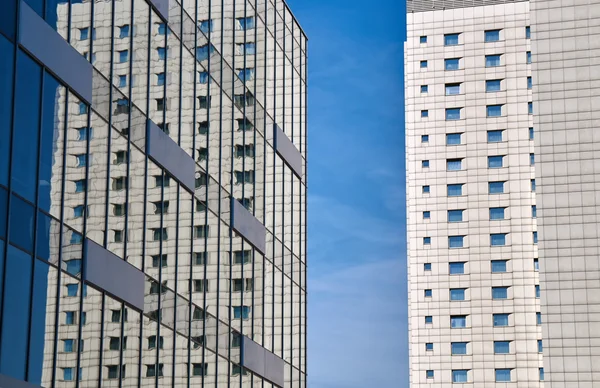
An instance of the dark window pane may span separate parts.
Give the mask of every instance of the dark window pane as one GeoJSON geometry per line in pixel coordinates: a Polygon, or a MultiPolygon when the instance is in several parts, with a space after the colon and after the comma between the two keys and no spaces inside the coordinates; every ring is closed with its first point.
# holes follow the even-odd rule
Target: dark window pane
{"type": "Polygon", "coordinates": [[[34,271],[32,304],[31,326],[29,359],[28,368],[28,382],[38,385],[41,385],[44,356],[44,349],[46,345],[45,338],[46,334],[47,302],[53,298],[48,299],[48,293],[49,265],[39,260],[34,260],[34,271]]]}
{"type": "Polygon", "coordinates": [[[0,187],[0,237],[6,238],[6,225],[8,210],[7,206],[8,206],[7,202],[8,198],[8,193],[5,189],[0,187]]]}
{"type": "MultiPolygon", "coordinates": [[[[2,9],[0,13],[0,32],[4,34],[14,41],[15,37],[15,31],[17,15],[17,0],[3,0],[2,3],[2,9]]],[[[4,51],[0,57],[0,61],[4,59],[3,57],[4,51]]],[[[0,40],[6,40],[3,36],[0,40]]]]}
{"type": "Polygon", "coordinates": [[[14,195],[13,195],[11,200],[10,227],[9,234],[10,242],[22,248],[32,252],[33,250],[33,229],[35,224],[34,221],[34,208],[29,204],[14,195]]]}
{"type": "MultiPolygon", "coordinates": [[[[38,212],[37,228],[36,233],[36,253],[37,257],[47,260],[51,259],[50,258],[50,243],[51,239],[50,234],[50,227],[52,220],[49,216],[41,212],[38,212]]],[[[58,224],[54,227],[58,230],[58,224]]]]}
{"type": "Polygon", "coordinates": [[[32,202],[35,201],[37,163],[39,115],[40,111],[41,69],[30,57],[19,51],[17,62],[15,104],[15,112],[13,137],[12,186],[13,190],[32,202]]]}
{"type": "Polygon", "coordinates": [[[3,317],[10,317],[10,319],[4,319],[2,327],[2,338],[0,354],[0,373],[5,374],[20,380],[26,380],[27,345],[30,316],[29,312],[30,306],[32,259],[29,255],[13,247],[9,247],[6,263],[6,274],[4,306],[2,313],[3,317]]]}
{"type": "MultiPolygon", "coordinates": [[[[8,179],[10,136],[10,127],[12,115],[12,107],[13,97],[12,93],[13,85],[13,45],[0,34],[0,137],[3,141],[0,141],[0,184],[8,185],[8,179]]],[[[14,6],[13,0],[8,0],[7,2],[3,2],[0,14],[0,31],[4,27],[10,25],[4,22],[4,17],[14,11],[10,8],[14,6]]],[[[11,28],[14,28],[14,20],[13,25],[11,28]]],[[[9,17],[14,17],[14,14],[9,17]]]]}

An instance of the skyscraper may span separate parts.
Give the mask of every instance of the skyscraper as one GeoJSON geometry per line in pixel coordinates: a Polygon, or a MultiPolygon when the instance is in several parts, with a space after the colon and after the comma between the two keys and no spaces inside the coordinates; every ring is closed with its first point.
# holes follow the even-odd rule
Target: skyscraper
{"type": "Polygon", "coordinates": [[[537,218],[534,138],[536,134],[533,101],[529,2],[494,1],[463,2],[414,0],[407,3],[406,82],[406,128],[410,361],[411,387],[447,387],[454,383],[473,383],[479,387],[506,387],[508,382],[520,387],[541,387],[544,376],[537,236],[537,218]]]}
{"type": "Polygon", "coordinates": [[[0,13],[0,114],[2,138],[0,153],[0,385],[59,387],[189,387],[306,387],[306,37],[283,0],[95,0],[61,1],[9,0],[0,13]]]}

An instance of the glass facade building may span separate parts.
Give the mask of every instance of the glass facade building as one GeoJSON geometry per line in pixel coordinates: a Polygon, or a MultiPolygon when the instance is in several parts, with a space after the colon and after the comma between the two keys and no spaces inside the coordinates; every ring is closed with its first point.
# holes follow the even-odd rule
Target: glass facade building
{"type": "Polygon", "coordinates": [[[0,385],[13,387],[306,387],[306,37],[284,0],[9,0],[0,5],[0,298],[0,385]]]}

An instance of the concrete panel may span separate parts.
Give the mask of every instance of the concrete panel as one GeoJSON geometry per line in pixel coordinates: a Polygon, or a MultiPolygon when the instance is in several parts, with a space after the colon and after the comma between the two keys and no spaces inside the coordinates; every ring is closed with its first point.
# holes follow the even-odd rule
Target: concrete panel
{"type": "Polygon", "coordinates": [[[85,279],[89,282],[142,311],[144,310],[144,285],[145,278],[144,273],[96,243],[90,240],[86,239],[87,252],[85,270],[85,279]]]}
{"type": "Polygon", "coordinates": [[[189,191],[193,194],[195,185],[195,163],[192,157],[188,154],[153,122],[148,119],[146,145],[148,155],[157,163],[165,169],[189,191]]]}
{"type": "Polygon", "coordinates": [[[72,47],[38,15],[25,3],[21,1],[19,43],[32,55],[41,62],[64,82],[86,102],[91,105],[92,99],[92,65],[78,52],[72,47]]]}
{"type": "Polygon", "coordinates": [[[266,227],[256,218],[235,198],[231,198],[231,224],[233,229],[240,234],[259,251],[264,254],[266,250],[266,227]]]}

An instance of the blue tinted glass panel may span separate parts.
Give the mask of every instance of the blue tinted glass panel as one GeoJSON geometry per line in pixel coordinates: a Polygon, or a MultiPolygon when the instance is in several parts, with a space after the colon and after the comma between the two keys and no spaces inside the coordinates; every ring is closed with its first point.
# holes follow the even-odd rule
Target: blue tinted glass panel
{"type": "Polygon", "coordinates": [[[429,142],[429,136],[427,135],[422,135],[421,137],[421,141],[422,143],[426,143],[429,142]]]}
{"type": "Polygon", "coordinates": [[[525,29],[526,39],[530,39],[531,37],[531,33],[530,28],[528,25],[525,29]]]}
{"type": "Polygon", "coordinates": [[[41,125],[42,129],[40,135],[40,156],[39,177],[38,206],[48,212],[50,212],[51,200],[60,202],[61,198],[56,189],[56,186],[52,194],[53,185],[60,187],[61,180],[57,178],[55,163],[57,163],[55,152],[62,137],[63,127],[64,117],[60,117],[62,111],[64,116],[64,102],[62,102],[62,110],[59,100],[59,96],[63,95],[66,91],[53,76],[45,72],[44,79],[43,104],[41,125]]]}
{"type": "Polygon", "coordinates": [[[536,298],[540,298],[540,287],[539,285],[535,285],[535,292],[536,298]]]}
{"type": "Polygon", "coordinates": [[[455,301],[464,301],[465,299],[465,289],[451,289],[450,292],[450,300],[455,301]]]}
{"type": "Polygon", "coordinates": [[[536,184],[535,179],[531,179],[531,191],[534,192],[536,191],[536,184]]]}
{"type": "Polygon", "coordinates": [[[499,168],[503,167],[503,156],[488,156],[488,168],[499,168]]]}
{"type": "MultiPolygon", "coordinates": [[[[12,106],[13,98],[12,94],[13,82],[13,57],[14,59],[13,45],[0,34],[0,138],[3,139],[0,143],[0,184],[8,185],[8,177],[10,138],[11,130],[12,106]]],[[[0,31],[7,25],[3,23],[6,12],[13,12],[12,7],[14,7],[13,0],[6,1],[8,2],[3,2],[0,14],[0,31]]],[[[9,21],[13,24],[10,28],[14,28],[14,21],[9,21]]]]}
{"type": "Polygon", "coordinates": [[[424,266],[424,271],[431,271],[431,263],[425,263],[424,266]]]}
{"type": "Polygon", "coordinates": [[[489,143],[502,142],[503,140],[503,131],[501,130],[493,130],[487,132],[487,138],[489,143]]]}
{"type": "Polygon", "coordinates": [[[67,296],[72,297],[73,297],[77,296],[78,284],[69,284],[65,287],[67,287],[67,296]]]}
{"type": "Polygon", "coordinates": [[[432,316],[425,316],[425,323],[432,323],[433,319],[432,316]]]}
{"type": "Polygon", "coordinates": [[[504,246],[506,243],[506,234],[501,233],[498,233],[494,234],[490,234],[490,242],[492,246],[504,246]]]}
{"type": "Polygon", "coordinates": [[[531,64],[532,60],[531,52],[527,52],[526,55],[526,62],[529,64],[531,64]]]}
{"type": "Polygon", "coordinates": [[[508,287],[492,287],[492,299],[507,299],[508,297],[508,287]]]}
{"type": "Polygon", "coordinates": [[[447,84],[445,87],[445,91],[446,95],[459,95],[460,93],[460,84],[447,84]]]}
{"type": "Polygon", "coordinates": [[[533,240],[534,244],[537,244],[538,242],[538,236],[537,232],[533,232],[533,240]]]}
{"type": "Polygon", "coordinates": [[[491,272],[494,273],[502,273],[507,271],[507,261],[505,260],[492,260],[491,263],[491,272]]]}
{"type": "Polygon", "coordinates": [[[166,33],[166,25],[164,23],[160,23],[158,26],[158,34],[161,35],[165,35],[166,33]]]}
{"type": "Polygon", "coordinates": [[[129,25],[125,25],[120,27],[120,33],[119,38],[125,38],[129,36],[129,33],[130,29],[129,25]]]}
{"type": "Polygon", "coordinates": [[[489,31],[485,31],[485,42],[492,42],[499,41],[500,39],[500,30],[487,30],[489,31]]]}
{"type": "Polygon", "coordinates": [[[528,102],[528,114],[533,114],[533,104],[532,102],[528,102]]]}
{"type": "Polygon", "coordinates": [[[450,171],[457,171],[462,169],[462,160],[460,159],[450,159],[452,160],[447,160],[447,170],[450,171]]]}
{"type": "Polygon", "coordinates": [[[450,59],[445,59],[445,70],[459,70],[460,60],[459,58],[454,58],[450,59]]]}
{"type": "Polygon", "coordinates": [[[458,196],[462,195],[462,184],[450,184],[448,185],[447,186],[447,195],[450,196],[458,196]]]}
{"type": "Polygon", "coordinates": [[[509,314],[493,314],[493,325],[496,327],[508,326],[509,324],[509,314]]]}
{"type": "Polygon", "coordinates": [[[46,327],[47,313],[48,309],[47,304],[52,298],[48,299],[48,282],[50,269],[49,264],[43,262],[39,260],[34,260],[34,270],[33,289],[31,315],[31,330],[29,348],[28,382],[41,386],[43,365],[45,355],[44,350],[47,346],[46,339],[46,327]]]}
{"type": "Polygon", "coordinates": [[[447,46],[454,45],[458,45],[459,43],[459,34],[455,33],[453,34],[445,34],[444,37],[444,45],[447,46]]]}
{"type": "Polygon", "coordinates": [[[19,51],[17,63],[18,69],[16,76],[15,111],[13,138],[12,189],[30,201],[35,201],[38,154],[38,147],[40,112],[41,76],[41,69],[33,60],[19,51]]]}
{"type": "Polygon", "coordinates": [[[543,344],[542,340],[538,340],[537,342],[538,346],[538,352],[541,353],[543,352],[543,344]]]}
{"type": "Polygon", "coordinates": [[[485,60],[485,66],[488,67],[493,67],[500,66],[501,62],[500,60],[501,56],[499,55],[486,55],[485,60]]]}
{"type": "Polygon", "coordinates": [[[462,248],[464,245],[464,236],[449,236],[448,239],[449,248],[462,248]]]}
{"type": "Polygon", "coordinates": [[[500,220],[505,218],[505,208],[501,207],[497,207],[499,208],[490,208],[489,211],[490,216],[490,220],[500,220]]]}
{"type": "Polygon", "coordinates": [[[486,92],[493,92],[500,91],[501,89],[501,80],[487,80],[486,83],[486,92]]]}
{"type": "Polygon", "coordinates": [[[422,44],[427,43],[427,36],[420,36],[420,43],[422,44]]]}
{"type": "Polygon", "coordinates": [[[463,221],[463,210],[449,210],[448,213],[448,222],[459,222],[463,221]]]}
{"type": "Polygon", "coordinates": [[[465,272],[465,263],[463,262],[451,262],[453,263],[449,263],[449,272],[451,275],[458,274],[464,274],[465,272]]]}
{"type": "Polygon", "coordinates": [[[535,128],[531,127],[529,129],[529,139],[532,140],[534,139],[534,129],[535,128]]]}
{"type": "Polygon", "coordinates": [[[128,50],[118,51],[119,57],[119,61],[120,63],[124,63],[128,61],[128,50]]]}
{"type": "Polygon", "coordinates": [[[424,211],[423,214],[423,218],[426,219],[430,219],[430,211],[424,211]]]}
{"type": "Polygon", "coordinates": [[[428,85],[421,85],[421,93],[427,93],[428,91],[428,85]]]}
{"type": "Polygon", "coordinates": [[[488,105],[486,108],[487,117],[498,117],[502,115],[502,105],[488,105]]]}
{"type": "Polygon", "coordinates": [[[458,120],[462,117],[460,117],[461,109],[459,108],[450,108],[446,109],[446,120],[458,120]]]}
{"type": "Polygon", "coordinates": [[[433,343],[426,343],[426,351],[433,351],[433,343]]]}
{"type": "Polygon", "coordinates": [[[496,369],[495,372],[495,381],[498,382],[510,382],[511,380],[511,370],[509,369],[496,369]]]}
{"type": "Polygon", "coordinates": [[[431,289],[427,289],[425,290],[424,291],[424,296],[427,297],[432,297],[432,291],[431,289]]]}
{"type": "Polygon", "coordinates": [[[537,218],[537,209],[536,205],[532,205],[531,207],[532,213],[532,218],[537,218]]]}
{"type": "Polygon", "coordinates": [[[6,238],[6,224],[8,212],[8,192],[4,188],[0,187],[0,238],[6,238]]]}
{"type": "Polygon", "coordinates": [[[532,89],[532,77],[527,77],[527,87],[528,89],[532,89]]]}
{"type": "Polygon", "coordinates": [[[425,193],[430,193],[430,186],[427,185],[422,187],[422,192],[425,193]]]}
{"type": "Polygon", "coordinates": [[[540,381],[544,381],[544,368],[539,368],[539,377],[540,381]]]}
{"type": "Polygon", "coordinates": [[[539,271],[539,259],[534,259],[534,269],[535,271],[539,271]]]}
{"type": "Polygon", "coordinates": [[[422,167],[424,168],[428,168],[429,166],[429,160],[423,160],[422,163],[422,167]]]}
{"type": "Polygon", "coordinates": [[[0,373],[5,374],[20,380],[26,380],[26,369],[29,331],[32,265],[32,258],[27,254],[9,245],[6,261],[5,288],[4,301],[2,316],[11,318],[3,320],[2,331],[2,341],[0,345],[0,373]]]}
{"type": "Polygon", "coordinates": [[[427,68],[427,61],[420,61],[420,68],[427,68]]]}
{"type": "Polygon", "coordinates": [[[73,369],[74,368],[63,368],[63,380],[68,381],[73,381],[74,379],[73,374],[74,376],[73,369]]]}
{"type": "Polygon", "coordinates": [[[489,182],[488,187],[489,185],[489,194],[496,194],[503,193],[504,191],[504,182],[489,182]]]}
{"type": "Polygon", "coordinates": [[[36,251],[37,257],[47,260],[49,260],[50,254],[50,226],[51,220],[49,216],[45,214],[38,210],[37,228],[36,237],[36,251]]]}
{"type": "Polygon", "coordinates": [[[421,117],[424,118],[428,117],[428,110],[421,110],[421,117]]]}
{"type": "MultiPolygon", "coordinates": [[[[17,16],[17,0],[6,0],[2,2],[2,12],[0,12],[0,31],[4,34],[11,39],[15,40],[15,31],[17,16]]],[[[0,61],[4,61],[4,57],[0,57],[0,61]]],[[[5,37],[0,37],[1,40],[5,41],[5,37]]],[[[1,46],[4,42],[0,44],[1,46]]]]}
{"type": "Polygon", "coordinates": [[[461,144],[461,133],[454,133],[450,134],[447,134],[446,137],[446,144],[449,145],[457,145],[461,144]]]}
{"type": "Polygon", "coordinates": [[[451,354],[454,355],[466,355],[467,353],[467,342],[454,342],[452,343],[451,344],[451,354]]]}
{"type": "Polygon", "coordinates": [[[10,225],[9,236],[10,242],[20,247],[21,248],[31,252],[33,251],[33,231],[35,223],[34,218],[34,208],[29,204],[14,195],[13,195],[11,199],[10,225]]]}
{"type": "Polygon", "coordinates": [[[429,380],[430,379],[434,378],[434,371],[432,370],[427,370],[426,372],[426,376],[429,380]]]}
{"type": "Polygon", "coordinates": [[[466,316],[451,316],[450,325],[451,323],[451,328],[465,328],[466,326],[466,316]]]}
{"type": "Polygon", "coordinates": [[[73,348],[74,340],[72,339],[65,339],[67,340],[63,340],[63,350],[66,354],[67,353],[73,352],[73,348]]]}
{"type": "Polygon", "coordinates": [[[79,39],[82,40],[87,40],[89,37],[89,28],[82,28],[80,29],[79,30],[79,39]]]}
{"type": "Polygon", "coordinates": [[[431,238],[429,237],[423,237],[423,243],[424,245],[428,245],[431,244],[431,238]]]}
{"type": "Polygon", "coordinates": [[[70,274],[74,276],[78,276],[80,274],[81,270],[81,259],[70,259],[63,262],[66,264],[66,271],[70,274]]]}
{"type": "Polygon", "coordinates": [[[452,379],[453,383],[466,383],[468,380],[468,371],[466,370],[453,370],[452,373],[452,379]]]}

